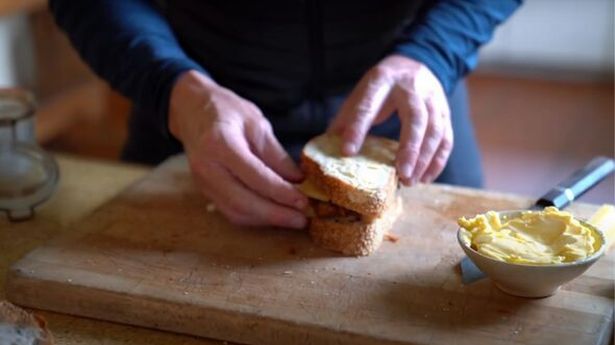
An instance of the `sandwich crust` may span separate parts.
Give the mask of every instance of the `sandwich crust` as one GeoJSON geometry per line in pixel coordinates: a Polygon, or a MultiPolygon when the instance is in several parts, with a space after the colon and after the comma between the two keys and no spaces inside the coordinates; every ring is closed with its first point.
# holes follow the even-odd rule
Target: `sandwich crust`
{"type": "Polygon", "coordinates": [[[395,196],[393,201],[380,216],[370,221],[358,220],[352,217],[341,217],[323,218],[315,217],[310,220],[309,231],[312,238],[315,243],[327,249],[339,252],[345,255],[354,256],[365,256],[369,255],[378,249],[382,242],[384,235],[391,230],[396,220],[402,211],[402,200],[400,196],[395,196]]]}
{"type": "Polygon", "coordinates": [[[397,142],[384,138],[371,136],[367,137],[360,153],[352,157],[343,157],[340,151],[341,141],[338,137],[330,135],[321,135],[307,143],[302,153],[301,160],[302,168],[306,174],[327,196],[332,203],[356,212],[370,218],[376,218],[385,211],[386,205],[390,204],[398,185],[398,179],[394,165],[395,153],[398,146],[397,142]]]}

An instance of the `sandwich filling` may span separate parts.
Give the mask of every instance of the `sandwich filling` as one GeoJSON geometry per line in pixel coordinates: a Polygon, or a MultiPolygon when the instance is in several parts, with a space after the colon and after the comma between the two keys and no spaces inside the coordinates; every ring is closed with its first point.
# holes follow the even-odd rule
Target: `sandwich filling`
{"type": "Polygon", "coordinates": [[[362,216],[358,213],[344,208],[329,202],[325,202],[313,199],[310,198],[310,205],[312,213],[315,217],[324,218],[335,218],[342,219],[349,222],[361,220],[362,216]]]}
{"type": "Polygon", "coordinates": [[[309,198],[309,207],[306,212],[308,217],[329,218],[334,218],[350,222],[362,220],[362,215],[356,212],[332,203],[326,192],[320,188],[312,179],[308,178],[296,187],[309,198]]]}

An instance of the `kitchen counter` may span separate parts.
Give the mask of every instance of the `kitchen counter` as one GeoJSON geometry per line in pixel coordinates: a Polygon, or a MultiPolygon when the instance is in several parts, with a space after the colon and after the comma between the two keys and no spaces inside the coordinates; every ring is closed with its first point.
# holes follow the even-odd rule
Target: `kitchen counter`
{"type": "MultiPolygon", "coordinates": [[[[150,169],[142,166],[92,160],[58,154],[57,158],[60,168],[61,179],[57,190],[51,199],[36,210],[35,218],[26,222],[10,223],[3,214],[0,214],[0,299],[4,299],[6,273],[10,265],[31,250],[52,238],[72,230],[70,226],[84,217],[117,194],[126,187],[146,174],[150,169]]],[[[220,344],[224,342],[196,338],[135,327],[41,311],[36,312],[47,320],[57,344],[67,345],[86,344],[124,345],[133,344],[163,345],[174,344],[191,345],[220,344]]]]}
{"type": "MultiPolygon", "coordinates": [[[[383,249],[383,255],[398,257],[404,262],[423,265],[410,275],[397,272],[398,264],[380,265],[377,271],[350,261],[327,263],[327,255],[310,254],[312,246],[306,239],[299,241],[293,236],[292,251],[286,252],[290,234],[270,234],[269,240],[258,237],[227,248],[230,252],[259,247],[269,253],[264,265],[249,266],[250,273],[240,270],[238,275],[227,274],[228,265],[240,263],[241,257],[230,255],[224,265],[205,265],[196,270],[190,264],[196,257],[182,254],[168,256],[166,251],[181,248],[199,248],[201,257],[217,255],[209,240],[195,232],[186,234],[171,216],[181,211],[186,225],[202,211],[199,202],[185,194],[187,171],[176,166],[151,174],[112,205],[108,204],[85,222],[80,221],[151,170],[145,167],[59,156],[61,183],[53,198],[38,209],[34,220],[11,224],[0,214],[0,299],[6,294],[6,274],[10,265],[34,248],[59,235],[79,236],[90,230],[95,231],[83,247],[56,246],[57,261],[44,259],[39,262],[50,264],[41,270],[54,273],[40,284],[30,297],[46,297],[54,303],[77,306],[75,313],[103,317],[96,314],[107,311],[130,316],[120,322],[147,321],[152,314],[160,319],[136,323],[159,328],[162,322],[178,320],[176,331],[192,325],[192,332],[218,325],[202,316],[212,310],[202,307],[212,301],[229,308],[246,296],[260,295],[265,282],[270,284],[270,298],[276,294],[276,286],[318,297],[345,290],[346,276],[353,273],[358,285],[357,296],[373,295],[364,308],[371,313],[359,314],[339,314],[355,328],[367,323],[396,332],[408,332],[414,342],[446,344],[459,337],[485,339],[503,343],[550,343],[554,338],[563,344],[606,344],[612,325],[612,256],[593,268],[589,275],[571,284],[554,298],[524,301],[496,292],[489,281],[479,283],[468,292],[460,285],[459,278],[451,276],[450,266],[458,262],[460,252],[425,260],[430,253],[448,253],[458,246],[452,241],[443,241],[437,236],[421,236],[421,245],[437,248],[432,252],[409,250],[411,243],[423,228],[412,226],[412,219],[407,217],[398,232],[401,237],[398,242],[383,249]],[[227,306],[228,299],[215,300],[216,296],[228,296],[225,291],[210,294],[194,288],[210,273],[218,275],[218,283],[229,277],[240,277],[243,271],[244,297],[236,295],[227,306]],[[62,276],[63,268],[89,273],[106,272],[103,267],[132,267],[114,275],[104,275],[87,299],[70,298],[84,293],[77,275],[62,276]],[[106,286],[113,286],[113,278],[131,287],[126,293],[142,292],[143,300],[110,299],[114,294],[97,294],[106,286]],[[294,258],[298,253],[319,257],[317,271],[305,270],[305,261],[294,258]],[[390,314],[415,326],[409,329],[403,324],[378,324],[379,320],[387,320],[390,314]],[[78,257],[95,243],[102,244],[100,256],[78,257]],[[153,260],[132,259],[139,248],[146,249],[153,260]],[[407,296],[433,296],[434,305],[421,303],[407,296]],[[329,292],[305,281],[327,281],[329,292]],[[178,206],[174,201],[185,197],[186,204],[178,206]],[[552,320],[565,323],[562,327],[552,325],[552,320]],[[459,327],[463,332],[451,331],[451,326],[459,327]],[[293,279],[289,281],[286,272],[293,272],[293,279]],[[124,247],[122,243],[132,243],[136,246],[124,247]],[[106,242],[112,251],[104,251],[106,242]],[[126,206],[134,213],[124,213],[126,206]],[[383,309],[388,302],[394,307],[383,309]],[[283,267],[274,262],[287,262],[283,267]]],[[[40,311],[59,344],[127,345],[132,344],[160,345],[165,344],[226,344],[224,342],[40,311]]],[[[430,219],[427,229],[450,227],[442,212],[454,219],[461,214],[473,214],[486,208],[521,207],[530,201],[522,197],[444,186],[430,185],[414,192],[406,191],[408,206],[430,219]]],[[[304,315],[325,315],[329,304],[316,303],[306,304],[297,295],[287,294],[289,309],[282,313],[281,304],[271,310],[282,320],[290,316],[310,326],[315,333],[342,321],[334,321],[317,327],[304,315]]],[[[240,322],[228,334],[260,337],[278,337],[284,329],[262,327],[257,331],[240,322]]],[[[224,244],[234,243],[233,234],[214,226],[218,233],[212,233],[224,244]]],[[[335,298],[335,310],[349,310],[354,298],[335,298]]],[[[595,206],[581,203],[570,208],[586,216],[595,211],[595,206]]],[[[12,297],[18,291],[28,293],[29,289],[12,281],[12,297]]],[[[224,284],[211,284],[213,288],[224,288],[224,284]]]]}

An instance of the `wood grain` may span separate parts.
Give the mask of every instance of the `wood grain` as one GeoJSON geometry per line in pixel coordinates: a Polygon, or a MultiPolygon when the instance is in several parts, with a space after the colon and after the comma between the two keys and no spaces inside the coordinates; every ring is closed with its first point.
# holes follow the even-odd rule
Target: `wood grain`
{"type": "MultiPolygon", "coordinates": [[[[69,226],[81,220],[152,169],[140,166],[60,155],[56,155],[60,170],[61,179],[56,191],[50,200],[38,208],[34,219],[25,222],[11,223],[0,213],[0,299],[5,299],[5,279],[10,266],[29,252],[53,238],[69,232],[74,232],[78,228],[69,226]]],[[[57,343],[61,345],[169,345],[222,345],[221,341],[206,339],[103,321],[40,310],[34,311],[46,319],[57,343]]]]}
{"type": "MultiPolygon", "coordinates": [[[[406,211],[395,227],[396,243],[385,243],[375,255],[364,258],[341,257],[314,246],[304,232],[279,229],[251,229],[232,227],[219,214],[206,212],[206,203],[192,185],[183,159],[168,162],[76,226],[79,235],[67,236],[34,251],[12,267],[8,278],[7,297],[18,304],[77,315],[252,344],[586,344],[606,344],[610,338],[613,324],[613,252],[603,258],[581,277],[567,285],[555,296],[543,299],[524,299],[503,294],[486,279],[468,286],[462,285],[457,263],[463,254],[455,240],[455,218],[491,209],[512,209],[530,205],[528,199],[513,196],[445,186],[421,186],[403,190],[406,211]]],[[[572,209],[578,216],[586,217],[595,209],[591,205],[575,205],[572,209]]]]}

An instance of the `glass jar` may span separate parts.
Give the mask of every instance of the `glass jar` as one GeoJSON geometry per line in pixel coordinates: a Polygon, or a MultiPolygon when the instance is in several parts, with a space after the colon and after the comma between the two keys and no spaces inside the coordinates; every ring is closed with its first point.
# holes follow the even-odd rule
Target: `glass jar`
{"type": "Polygon", "coordinates": [[[16,88],[0,88],[0,211],[5,211],[11,221],[30,219],[34,214],[34,208],[49,198],[55,189],[59,179],[59,170],[56,161],[36,144],[34,122],[35,104],[31,93],[25,90],[16,88]]]}

